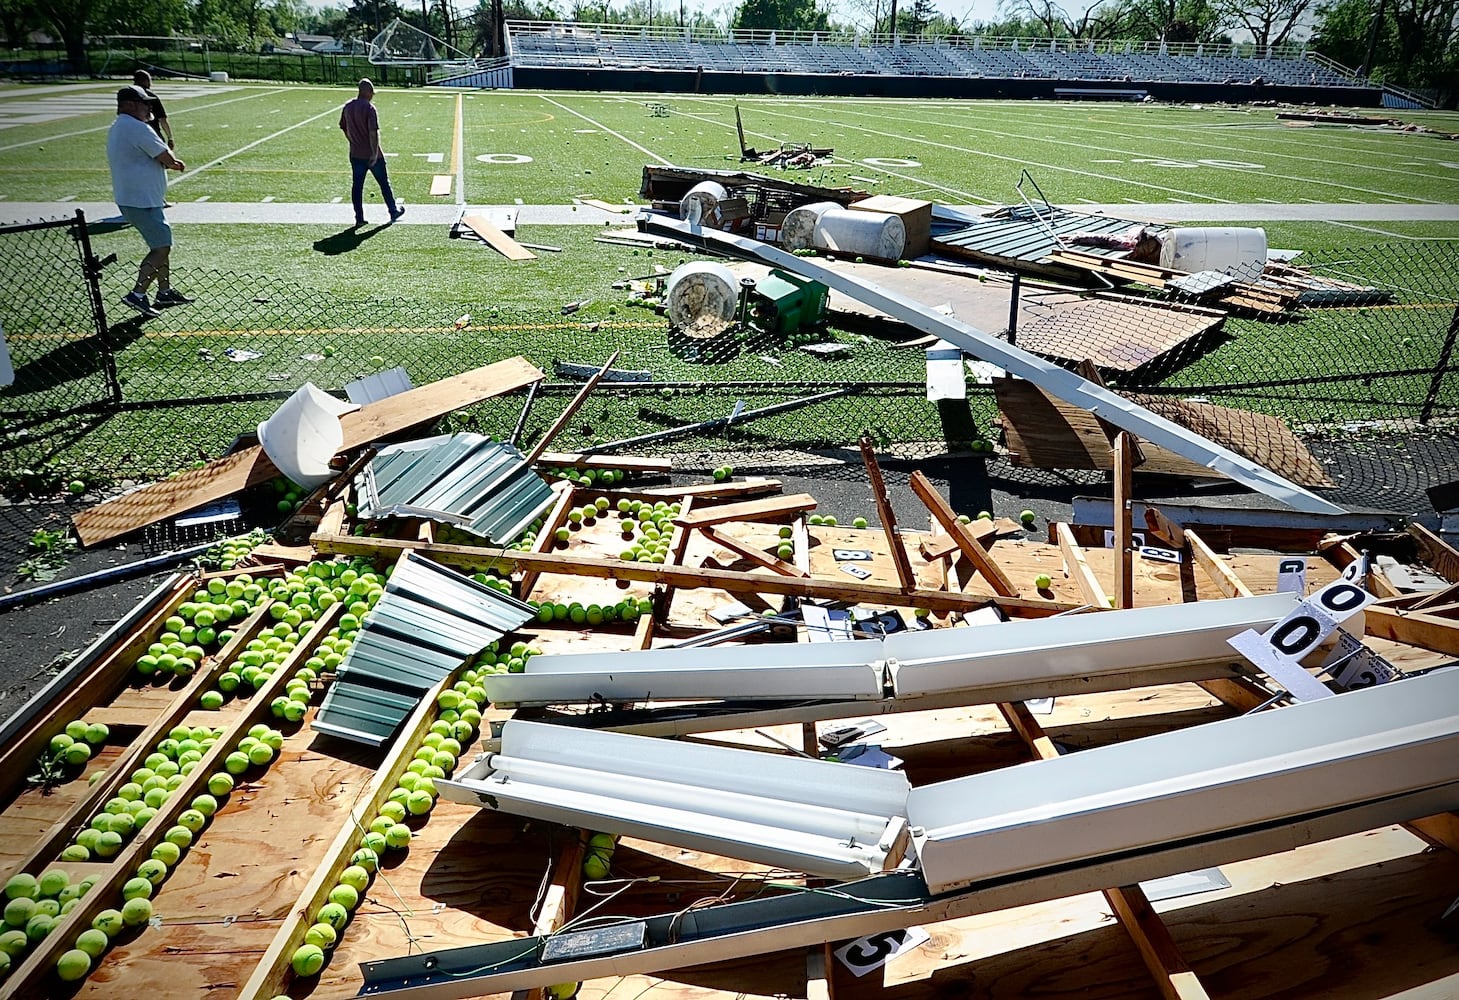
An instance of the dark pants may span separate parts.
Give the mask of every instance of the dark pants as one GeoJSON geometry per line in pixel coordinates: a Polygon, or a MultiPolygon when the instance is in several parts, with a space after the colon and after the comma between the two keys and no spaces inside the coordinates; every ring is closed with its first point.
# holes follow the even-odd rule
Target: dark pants
{"type": "Polygon", "coordinates": [[[356,219],[363,220],[363,192],[365,179],[367,172],[374,176],[380,188],[383,200],[391,216],[395,216],[397,207],[389,180],[385,157],[381,156],[372,163],[366,159],[351,157],[352,177],[351,196],[356,219]]]}

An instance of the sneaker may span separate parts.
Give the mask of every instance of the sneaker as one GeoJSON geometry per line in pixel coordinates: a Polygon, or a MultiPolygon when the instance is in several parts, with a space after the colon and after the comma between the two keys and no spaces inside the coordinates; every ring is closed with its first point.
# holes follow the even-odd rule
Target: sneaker
{"type": "Polygon", "coordinates": [[[354,227],[358,228],[363,227],[368,224],[363,217],[355,218],[354,227]]]}
{"type": "Polygon", "coordinates": [[[133,291],[126,294],[121,300],[122,304],[136,311],[146,318],[154,318],[161,315],[151,304],[146,294],[133,291]]]}
{"type": "Polygon", "coordinates": [[[154,303],[158,307],[168,307],[193,303],[196,300],[173,288],[159,290],[154,303]]]}
{"type": "Polygon", "coordinates": [[[390,218],[392,222],[397,220],[405,215],[406,207],[402,201],[397,201],[395,210],[390,213],[390,218]]]}

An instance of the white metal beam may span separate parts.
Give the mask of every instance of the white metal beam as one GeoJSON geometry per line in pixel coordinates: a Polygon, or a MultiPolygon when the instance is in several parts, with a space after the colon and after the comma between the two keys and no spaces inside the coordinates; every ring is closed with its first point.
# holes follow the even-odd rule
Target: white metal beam
{"type": "Polygon", "coordinates": [[[735,255],[755,259],[817,281],[892,316],[925,333],[932,334],[1033,383],[1062,400],[1082,408],[1144,439],[1299,510],[1321,514],[1344,514],[1345,510],[1238,454],[1136,404],[1107,389],[957,319],[938,314],[929,307],[873,283],[756,241],[660,216],[649,216],[646,223],[650,230],[688,236],[735,255]]]}
{"type": "Polygon", "coordinates": [[[458,802],[578,827],[613,833],[833,878],[853,878],[875,872],[899,859],[909,781],[900,773],[745,750],[675,743],[645,737],[577,730],[513,720],[504,725],[501,753],[486,755],[456,779],[436,782],[444,797],[458,802]]]}

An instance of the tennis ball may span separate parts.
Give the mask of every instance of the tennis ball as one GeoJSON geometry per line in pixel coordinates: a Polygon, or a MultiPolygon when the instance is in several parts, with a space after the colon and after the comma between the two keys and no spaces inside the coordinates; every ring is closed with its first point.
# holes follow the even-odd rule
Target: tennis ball
{"type": "Polygon", "coordinates": [[[153,905],[149,899],[142,897],[135,897],[124,903],[121,913],[124,926],[133,927],[144,925],[152,919],[153,913],[153,905]]]}
{"type": "Polygon", "coordinates": [[[128,880],[122,887],[123,900],[131,900],[136,898],[149,899],[152,893],[154,886],[152,881],[145,877],[138,876],[128,880]]]}
{"type": "Polygon", "coordinates": [[[348,910],[353,910],[359,903],[359,893],[353,886],[346,884],[338,884],[331,889],[328,897],[330,902],[338,904],[348,910]]]}
{"type": "Polygon", "coordinates": [[[379,862],[378,854],[373,850],[362,847],[354,852],[351,858],[351,864],[362,868],[369,872],[374,872],[378,870],[379,862]]]}
{"type": "Polygon", "coordinates": [[[108,948],[109,938],[105,933],[94,928],[89,928],[81,933],[75,940],[76,947],[94,958],[99,956],[108,948]]]}
{"type": "Polygon", "coordinates": [[[1035,585],[1040,590],[1045,590],[1051,587],[1052,579],[1048,574],[1039,574],[1035,579],[1035,585]]]}
{"type": "Polygon", "coordinates": [[[315,918],[317,922],[324,923],[339,931],[344,929],[349,919],[349,911],[339,903],[330,902],[323,905],[316,914],[315,918]]]}
{"type": "Polygon", "coordinates": [[[617,840],[614,835],[607,833],[593,833],[589,839],[588,846],[591,851],[609,857],[616,848],[617,840]]]}
{"type": "Polygon", "coordinates": [[[36,914],[56,917],[61,911],[61,905],[56,899],[50,898],[46,898],[36,901],[36,914]]]}
{"type": "Polygon", "coordinates": [[[91,851],[85,846],[78,843],[69,845],[61,851],[59,857],[61,861],[76,862],[83,862],[89,860],[91,856],[91,851]]]}
{"type": "Polygon", "coordinates": [[[177,818],[178,825],[184,827],[194,834],[200,832],[206,824],[207,818],[201,811],[191,808],[182,812],[177,818]]]}
{"type": "Polygon", "coordinates": [[[147,790],[144,795],[143,801],[146,808],[159,809],[167,800],[169,793],[166,787],[165,779],[151,779],[163,782],[147,790]]]}
{"type": "Polygon", "coordinates": [[[394,823],[400,823],[406,818],[407,810],[403,803],[396,801],[387,801],[381,805],[379,812],[381,816],[388,817],[394,823]]]}
{"type": "Polygon", "coordinates": [[[383,813],[373,818],[369,826],[369,830],[375,832],[383,834],[387,832],[391,826],[395,825],[399,821],[383,813]]]}
{"type": "Polygon", "coordinates": [[[374,832],[368,832],[361,839],[361,848],[370,850],[378,856],[386,849],[387,844],[385,835],[374,832]]]}
{"type": "Polygon", "coordinates": [[[340,874],[339,879],[341,884],[352,888],[359,893],[365,892],[370,882],[370,872],[363,867],[355,865],[347,866],[340,874]]]}
{"type": "Polygon", "coordinates": [[[210,776],[207,784],[208,792],[214,796],[219,797],[226,796],[234,787],[233,777],[229,774],[220,772],[210,776]]]}
{"type": "Polygon", "coordinates": [[[423,815],[429,812],[433,806],[435,800],[428,791],[418,790],[412,792],[408,798],[406,804],[409,812],[414,815],[423,815]]]}
{"type": "Polygon", "coordinates": [[[23,954],[27,949],[29,942],[23,930],[11,929],[0,933],[0,952],[10,957],[17,957],[23,954]]]}
{"type": "Polygon", "coordinates": [[[53,898],[58,896],[69,884],[69,874],[61,869],[52,869],[45,872],[37,881],[39,895],[53,898]]]}
{"type": "Polygon", "coordinates": [[[596,853],[586,855],[582,866],[583,874],[590,879],[604,879],[610,874],[610,865],[607,859],[596,853]]]}
{"type": "Polygon", "coordinates": [[[28,897],[18,897],[9,901],[4,908],[4,918],[6,925],[14,927],[22,927],[36,914],[36,904],[34,900],[28,897]]]}
{"type": "Polygon", "coordinates": [[[191,804],[191,809],[207,817],[214,815],[218,807],[218,803],[215,797],[210,794],[200,794],[194,798],[191,804]]]}
{"type": "Polygon", "coordinates": [[[333,947],[338,937],[336,930],[328,923],[314,923],[306,932],[304,939],[305,943],[321,949],[327,949],[333,947]]]}
{"type": "Polygon", "coordinates": [[[1025,509],[1021,512],[1020,517],[1021,521],[1026,524],[1030,524],[1036,520],[1036,515],[1034,511],[1030,509],[1025,509]]]}
{"type": "Polygon", "coordinates": [[[866,517],[856,517],[853,521],[853,527],[860,529],[865,529],[868,525],[866,517]]]}
{"type": "Polygon", "coordinates": [[[383,356],[375,355],[370,358],[370,364],[377,368],[383,367],[385,362],[383,356]]]}
{"type": "Polygon", "coordinates": [[[40,892],[39,882],[33,875],[26,873],[20,873],[13,876],[5,883],[5,898],[12,900],[20,898],[34,899],[40,892]]]}
{"type": "MultiPolygon", "coordinates": [[[[158,885],[166,878],[168,871],[168,866],[163,862],[155,858],[150,858],[141,862],[136,871],[139,877],[146,880],[152,885],[158,885]]],[[[124,886],[124,897],[126,891],[124,886]]]]}
{"type": "Polygon", "coordinates": [[[38,913],[30,918],[25,927],[25,931],[28,939],[32,943],[37,943],[44,939],[54,928],[56,921],[55,917],[45,914],[38,913]]]}
{"type": "Polygon", "coordinates": [[[412,837],[412,830],[404,824],[397,824],[389,829],[384,835],[385,845],[392,849],[403,849],[410,845],[412,837]]]}
{"type": "Polygon", "coordinates": [[[210,711],[220,709],[224,703],[224,697],[221,692],[214,690],[210,690],[203,693],[199,699],[199,703],[202,708],[210,711]]]}
{"type": "Polygon", "coordinates": [[[236,751],[229,754],[225,759],[225,768],[228,773],[232,775],[240,775],[246,771],[250,762],[248,754],[236,751]]]}
{"type": "Polygon", "coordinates": [[[306,944],[299,947],[293,954],[291,961],[291,966],[296,975],[303,977],[309,977],[319,974],[325,963],[325,956],[323,951],[318,945],[306,944]]]}
{"type": "Polygon", "coordinates": [[[76,742],[67,747],[61,754],[62,759],[67,765],[78,766],[86,763],[91,758],[91,749],[89,745],[83,742],[76,742]]]}
{"type": "Polygon", "coordinates": [[[120,851],[124,842],[121,834],[111,829],[106,829],[97,838],[94,853],[100,857],[105,858],[112,857],[120,851]]]}
{"type": "Polygon", "coordinates": [[[548,995],[554,1000],[570,1000],[578,994],[582,983],[574,982],[553,985],[547,988],[548,995]]]}
{"type": "Polygon", "coordinates": [[[63,953],[56,962],[56,970],[58,978],[66,982],[73,982],[81,980],[87,976],[91,968],[91,955],[77,947],[63,953]]]}
{"type": "Polygon", "coordinates": [[[187,827],[180,825],[174,825],[164,834],[164,840],[173,844],[181,849],[185,849],[192,843],[193,833],[187,827]]]}
{"type": "Polygon", "coordinates": [[[265,743],[259,741],[248,750],[247,759],[254,765],[264,766],[270,763],[274,756],[274,749],[265,743]]]}

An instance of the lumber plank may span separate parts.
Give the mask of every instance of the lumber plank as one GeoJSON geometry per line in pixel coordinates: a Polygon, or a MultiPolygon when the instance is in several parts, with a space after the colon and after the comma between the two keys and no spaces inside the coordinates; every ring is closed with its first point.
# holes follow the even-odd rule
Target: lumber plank
{"type": "Polygon", "coordinates": [[[1408,525],[1407,532],[1414,539],[1421,557],[1436,573],[1450,583],[1459,583],[1459,551],[1437,535],[1430,529],[1419,523],[1413,522],[1408,525]]]}
{"type": "Polygon", "coordinates": [[[875,452],[873,443],[869,437],[863,436],[859,442],[874,501],[901,587],[905,590],[915,589],[916,581],[903,542],[897,531],[895,515],[875,452]]]}
{"type": "Polygon", "coordinates": [[[527,457],[528,464],[535,464],[550,443],[585,402],[587,398],[611,368],[621,352],[615,350],[602,367],[587,380],[567,406],[551,425],[527,457]]]}
{"type": "Polygon", "coordinates": [[[705,526],[698,529],[708,539],[715,543],[731,550],[749,561],[780,575],[799,578],[807,578],[810,573],[786,561],[769,555],[750,545],[738,540],[727,534],[710,527],[705,526]]]}
{"type": "MultiPolygon", "coordinates": [[[[275,477],[280,473],[260,446],[256,445],[97,505],[72,517],[83,547],[95,545],[234,494],[275,477]]],[[[513,357],[371,403],[339,418],[345,436],[337,454],[393,433],[400,432],[467,405],[518,389],[543,378],[544,374],[521,357],[513,357]]]]}
{"type": "Polygon", "coordinates": [[[754,496],[781,492],[783,485],[778,479],[754,477],[721,483],[704,483],[685,486],[673,486],[651,487],[637,491],[641,496],[659,499],[669,497],[675,498],[692,496],[713,499],[754,496]]]}
{"type": "Polygon", "coordinates": [[[672,459],[658,457],[586,454],[575,452],[555,452],[545,451],[538,456],[537,462],[542,465],[586,469],[609,469],[643,473],[667,473],[673,470],[672,459]]]}
{"type": "Polygon", "coordinates": [[[977,568],[994,591],[1001,596],[1009,597],[1017,596],[1018,592],[1001,568],[982,545],[957,518],[950,506],[920,470],[911,475],[910,484],[914,492],[947,533],[958,541],[960,550],[977,568]]]}
{"type": "Polygon", "coordinates": [[[1060,522],[1055,524],[1055,533],[1060,551],[1064,558],[1067,570],[1077,585],[1084,600],[1091,606],[1102,610],[1109,608],[1109,599],[1098,579],[1088,564],[1082,547],[1077,544],[1072,531],[1066,523],[1060,522]]]}
{"type": "Polygon", "coordinates": [[[1451,655],[1459,655],[1459,620],[1422,612],[1405,611],[1374,604],[1364,610],[1366,634],[1451,655]]]}
{"type": "Polygon", "coordinates": [[[794,494],[725,504],[699,509],[687,514],[681,513],[673,523],[692,529],[709,527],[735,521],[754,522],[788,523],[803,512],[814,510],[817,505],[816,499],[808,494],[794,494]]]}
{"type": "Polygon", "coordinates": [[[441,174],[433,176],[430,188],[430,195],[433,197],[445,197],[451,194],[454,178],[452,174],[441,174]]]}
{"type": "Polygon", "coordinates": [[[522,261],[536,259],[536,255],[529,251],[483,216],[475,215],[465,215],[461,222],[509,260],[522,261]]]}
{"type": "MultiPolygon", "coordinates": [[[[959,551],[959,544],[950,534],[935,538],[925,537],[919,545],[919,552],[929,561],[944,559],[959,551]]],[[[986,539],[996,536],[1004,530],[1003,521],[997,522],[983,518],[977,518],[964,525],[968,532],[981,543],[986,539]]],[[[1007,522],[1007,526],[1012,529],[1012,521],[1007,522]]]]}
{"type": "Polygon", "coordinates": [[[1014,617],[1045,617],[1071,610],[1079,605],[1059,601],[1026,599],[1015,596],[970,594],[920,589],[907,594],[889,586],[814,578],[801,579],[710,568],[630,563],[615,559],[593,559],[568,554],[486,550],[478,547],[441,544],[425,545],[406,540],[314,535],[311,540],[318,552],[392,558],[407,547],[443,564],[465,568],[516,567],[566,575],[667,584],[684,589],[714,588],[738,595],[767,593],[805,598],[824,598],[898,607],[922,607],[937,611],[971,610],[995,604],[1014,617]]]}
{"type": "Polygon", "coordinates": [[[1199,534],[1192,529],[1186,529],[1183,534],[1183,539],[1193,558],[1202,568],[1226,598],[1236,597],[1252,596],[1252,591],[1228,565],[1210,548],[1199,534]]]}
{"type": "MultiPolygon", "coordinates": [[[[567,523],[567,517],[576,499],[577,489],[573,484],[565,480],[560,480],[551,486],[558,493],[558,497],[543,520],[543,524],[532,546],[533,551],[547,553],[556,545],[556,531],[567,523]]],[[[517,587],[517,593],[525,600],[535,590],[541,571],[530,569],[525,570],[517,587]]]]}

